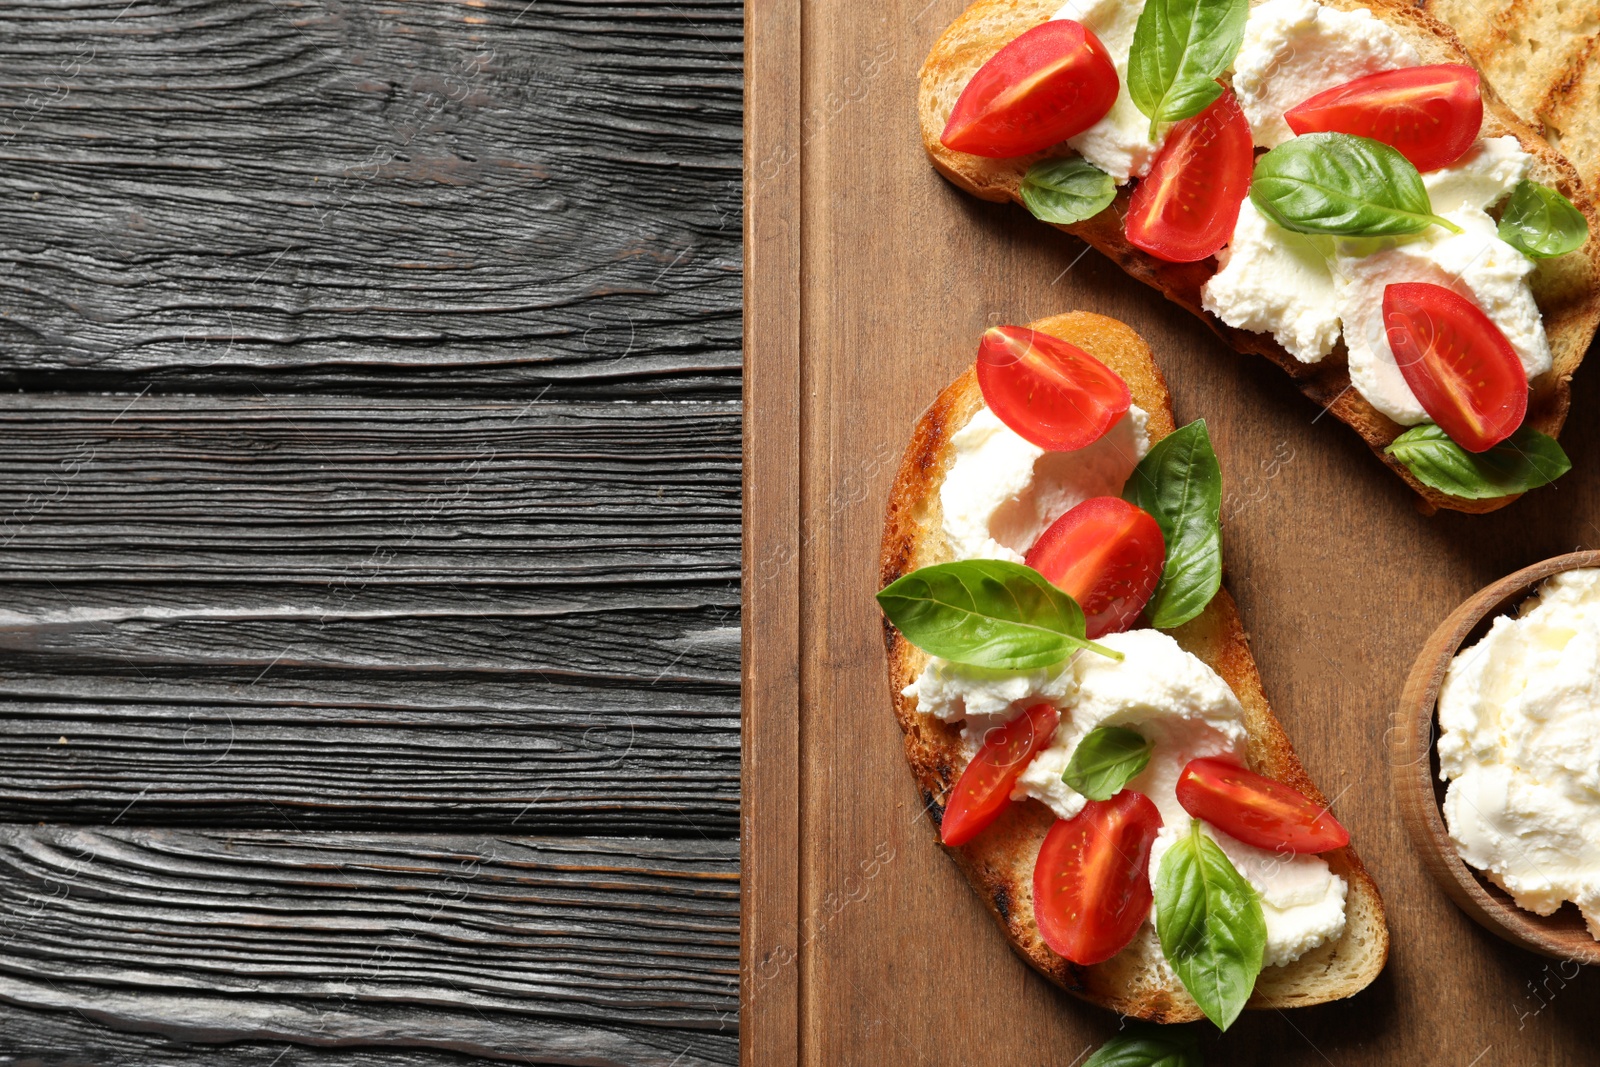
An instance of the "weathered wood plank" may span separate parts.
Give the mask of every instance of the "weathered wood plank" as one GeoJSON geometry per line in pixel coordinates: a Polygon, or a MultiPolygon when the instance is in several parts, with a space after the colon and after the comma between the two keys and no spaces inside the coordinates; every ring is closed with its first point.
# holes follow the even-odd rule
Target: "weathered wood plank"
{"type": "Polygon", "coordinates": [[[213,704],[7,702],[0,809],[4,816],[137,825],[183,824],[273,827],[494,827],[725,838],[737,832],[739,751],[735,703],[719,717],[689,716],[675,721],[646,694],[639,694],[639,715],[595,702],[593,711],[532,714],[407,707],[213,704]]]}
{"type": "Polygon", "coordinates": [[[738,0],[610,4],[555,0],[389,5],[281,0],[178,0],[81,3],[0,8],[0,376],[0,384],[76,389],[148,384],[216,389],[436,389],[443,369],[453,391],[562,384],[565,393],[737,395],[739,369],[741,16],[738,0]]]}
{"type": "Polygon", "coordinates": [[[196,1041],[287,1039],[314,1044],[412,1045],[543,1063],[656,1064],[733,1061],[738,957],[737,845],[731,842],[391,835],[228,833],[0,826],[0,939],[4,944],[0,999],[23,1006],[81,1011],[92,1018],[196,1041]]]}
{"type": "Polygon", "coordinates": [[[15,474],[1,484],[0,710],[8,743],[0,748],[0,818],[251,826],[476,826],[726,836],[738,828],[738,415],[735,403],[489,403],[301,398],[23,397],[0,400],[0,464],[15,474]]]}
{"type": "Polygon", "coordinates": [[[802,977],[793,952],[805,876],[800,866],[802,709],[799,673],[805,641],[799,552],[804,542],[800,493],[807,476],[800,445],[803,414],[810,400],[804,386],[804,343],[800,309],[803,278],[800,206],[801,4],[772,0],[750,0],[746,14],[752,63],[747,95],[745,161],[750,180],[745,221],[747,234],[746,343],[751,356],[745,382],[748,521],[745,527],[743,745],[742,869],[745,875],[741,997],[741,1056],[744,1063],[791,1067],[799,1062],[798,1032],[803,1006],[802,977]]]}
{"type": "Polygon", "coordinates": [[[234,1067],[467,1067],[481,1060],[461,1053],[438,1050],[389,1048],[375,1049],[332,1048],[259,1041],[202,1044],[150,1034],[118,1031],[93,1020],[80,1010],[38,1011],[0,1001],[0,1031],[12,1063],[37,1067],[152,1067],[209,1067],[222,1062],[234,1067]]]}
{"type": "Polygon", "coordinates": [[[128,577],[144,584],[215,579],[244,584],[299,578],[323,584],[333,607],[384,581],[578,581],[587,586],[600,576],[647,581],[736,579],[739,527],[739,411],[737,403],[598,403],[327,400],[289,397],[175,397],[147,394],[121,397],[7,396],[0,405],[0,566],[11,580],[128,577]]]}

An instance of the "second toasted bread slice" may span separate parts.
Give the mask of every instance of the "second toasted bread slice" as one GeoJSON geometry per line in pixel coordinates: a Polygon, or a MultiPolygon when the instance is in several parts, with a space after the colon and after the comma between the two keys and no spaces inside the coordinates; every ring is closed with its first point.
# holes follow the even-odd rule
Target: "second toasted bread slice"
{"type": "MultiPolygon", "coordinates": [[[[1158,1022],[1181,1022],[1201,1018],[1200,1009],[1177,980],[1148,931],[1111,960],[1092,966],[1075,966],[1048,949],[1036,926],[1032,904],[1033,868],[1042,840],[1056,818],[1042,803],[1014,802],[998,822],[966,846],[948,849],[1019,955],[1048,978],[1079,996],[1117,1012],[1158,1022]]],[[[940,488],[954,460],[951,439],[985,403],[971,369],[946,388],[918,421],[894,482],[881,547],[881,584],[886,585],[916,569],[952,559],[944,534],[940,488]]],[[[1256,1008],[1305,1006],[1351,996],[1372,982],[1387,958],[1388,934],[1379,892],[1351,846],[1323,856],[1348,885],[1344,933],[1288,964],[1263,970],[1248,1006],[1256,1008]]],[[[1324,804],[1269,705],[1233,600],[1223,588],[1200,616],[1170,633],[1178,643],[1222,677],[1243,706],[1251,767],[1324,804]]],[[[923,670],[928,657],[885,622],[890,687],[909,763],[934,823],[940,822],[944,801],[966,762],[958,728],[919,711],[916,698],[902,693],[923,670]]],[[[1151,444],[1176,429],[1165,382],[1145,342],[1125,323],[1081,311],[1041,320],[1029,326],[1080,347],[1119,374],[1129,385],[1134,403],[1148,413],[1147,431],[1151,444]]]]}

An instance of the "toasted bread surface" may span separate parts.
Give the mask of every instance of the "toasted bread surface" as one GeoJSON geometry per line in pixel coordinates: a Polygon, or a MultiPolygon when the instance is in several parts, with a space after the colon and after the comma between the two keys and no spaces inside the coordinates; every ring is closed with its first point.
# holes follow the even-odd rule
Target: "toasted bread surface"
{"type": "MultiPolygon", "coordinates": [[[[1382,452],[1404,429],[1383,415],[1351,386],[1342,343],[1326,359],[1312,365],[1298,361],[1269,335],[1230,327],[1201,307],[1201,287],[1217,271],[1215,258],[1182,265],[1161,261],[1128,244],[1121,225],[1131,195],[1125,186],[1110,209],[1085,222],[1057,227],[1084,239],[1130,274],[1201,318],[1223,341],[1238,351],[1266,356],[1294,377],[1303,393],[1356,430],[1377,455],[1421,495],[1426,507],[1484,513],[1504,506],[1516,497],[1472,501],[1451,497],[1423,485],[1403,464],[1382,452]]],[[[1002,46],[1027,29],[1052,17],[1060,0],[976,0],[940,37],[921,68],[918,104],[920,128],[926,152],[937,170],[959,187],[985,200],[1021,203],[1020,182],[1030,165],[1048,157],[1072,154],[1064,145],[1028,157],[990,159],[949,151],[938,141],[952,108],[971,76],[1002,46]]],[[[1580,364],[1600,320],[1600,239],[1593,238],[1578,252],[1537,264],[1531,285],[1542,314],[1553,357],[1553,368],[1532,382],[1526,423],[1557,437],[1569,408],[1569,380],[1580,364]]],[[[1494,95],[1492,87],[1485,90],[1484,138],[1512,134],[1535,159],[1532,177],[1569,197],[1588,217],[1592,234],[1600,234],[1600,218],[1574,167],[1494,95]]],[[[1365,7],[1386,21],[1416,48],[1424,63],[1472,62],[1450,28],[1401,0],[1321,0],[1329,6],[1346,10],[1365,7]]]]}
{"type": "Polygon", "coordinates": [[[1571,161],[1588,189],[1600,188],[1600,3],[1592,0],[1419,0],[1420,8],[1452,27],[1501,98],[1571,161]]]}
{"type": "MultiPolygon", "coordinates": [[[[1162,1023],[1201,1019],[1202,1013],[1167,966],[1148,924],[1134,944],[1105,963],[1086,967],[1069,963],[1046,947],[1035,925],[1031,901],[1033,865],[1043,839],[1056,816],[1041,802],[1012,803],[1000,820],[967,846],[948,849],[1019,954],[1046,977],[1083,998],[1120,1013],[1162,1023]]],[[[949,560],[950,552],[943,533],[940,488],[954,458],[950,439],[984,403],[971,368],[945,390],[918,420],[891,492],[880,555],[881,584],[885,585],[920,567],[949,560]]],[[[1352,996],[1376,978],[1387,958],[1388,934],[1379,892],[1352,847],[1325,854],[1331,868],[1349,883],[1343,937],[1313,950],[1291,964],[1264,970],[1248,1006],[1255,1008],[1303,1006],[1352,996]]],[[[1267,701],[1234,602],[1224,588],[1199,617],[1171,633],[1181,646],[1216,670],[1241,700],[1249,733],[1248,760],[1252,768],[1288,784],[1320,802],[1326,801],[1304,770],[1267,701]]],[[[964,766],[958,727],[917,712],[916,700],[901,693],[921,673],[928,657],[884,622],[890,688],[909,763],[935,828],[943,816],[942,802],[964,766]]],[[[1144,341],[1126,324],[1098,315],[1076,311],[1030,324],[1092,354],[1127,380],[1135,403],[1149,413],[1148,431],[1152,443],[1175,429],[1166,384],[1144,341]]]]}

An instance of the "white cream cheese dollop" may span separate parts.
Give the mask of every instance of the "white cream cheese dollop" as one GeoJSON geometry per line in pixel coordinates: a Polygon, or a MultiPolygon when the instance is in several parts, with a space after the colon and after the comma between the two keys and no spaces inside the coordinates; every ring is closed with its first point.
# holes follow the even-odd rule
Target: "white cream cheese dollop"
{"type": "Polygon", "coordinates": [[[1028,442],[1008,427],[987,407],[980,408],[970,421],[951,437],[955,458],[940,489],[944,534],[955,559],[999,559],[1019,563],[1048,526],[1074,505],[1096,496],[1119,496],[1128,477],[1149,448],[1146,413],[1135,404],[1103,437],[1085,448],[1069,452],[1050,452],[1028,442]]]}
{"type": "Polygon", "coordinates": [[[1592,934],[1600,940],[1600,569],[1565,572],[1549,578],[1516,618],[1498,617],[1482,640],[1457,655],[1445,675],[1438,702],[1440,777],[1449,783],[1443,808],[1447,827],[1461,857],[1511,894],[1518,905],[1543,916],[1554,913],[1566,900],[1576,903],[1592,934]]]}
{"type": "Polygon", "coordinates": [[[1480,139],[1451,165],[1421,175],[1434,213],[1441,214],[1467,209],[1486,211],[1508,196],[1520,181],[1528,177],[1534,158],[1522,149],[1516,136],[1505,135],[1480,139]]]}
{"type": "Polygon", "coordinates": [[[1027,671],[995,670],[952,663],[932,655],[917,680],[903,689],[902,694],[917,699],[919,710],[947,722],[963,722],[962,738],[968,758],[983,744],[987,730],[1002,726],[1034,704],[1047,703],[1059,709],[1069,706],[1075,699],[1079,688],[1069,661],[1055,666],[1027,671]]]}
{"type": "Polygon", "coordinates": [[[1149,135],[1151,123],[1132,100],[1127,88],[1128,62],[1136,26],[1146,0],[1068,0],[1051,19],[1069,19],[1083,23],[1102,42],[1113,61],[1119,80],[1119,92],[1111,109],[1100,121],[1066,143],[1093,165],[1110,175],[1120,184],[1147,174],[1166,137],[1165,128],[1152,140],[1149,135]]]}
{"type": "Polygon", "coordinates": [[[1228,246],[1218,254],[1219,271],[1202,286],[1202,307],[1235,328],[1270,333],[1292,356],[1305,363],[1318,362],[1332,351],[1341,334],[1336,285],[1331,266],[1334,254],[1332,238],[1294,233],[1263,217],[1247,197],[1241,204],[1239,217],[1228,246]]]}
{"type": "Polygon", "coordinates": [[[1241,47],[1234,63],[1233,87],[1259,147],[1274,147],[1294,136],[1282,114],[1322,91],[1379,71],[1418,65],[1420,58],[1414,48],[1385,23],[1363,8],[1345,12],[1319,4],[1312,0],[1268,0],[1250,9],[1241,47]]]}

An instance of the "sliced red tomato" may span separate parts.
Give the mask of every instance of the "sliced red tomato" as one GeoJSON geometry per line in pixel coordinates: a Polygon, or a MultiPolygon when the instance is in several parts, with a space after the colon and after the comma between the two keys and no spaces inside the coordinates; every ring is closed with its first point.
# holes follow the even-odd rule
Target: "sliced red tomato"
{"type": "Polygon", "coordinates": [[[1037,447],[1053,451],[1072,451],[1086,446],[1099,439],[1125,414],[1131,403],[1131,392],[1121,377],[1083,350],[1050,335],[1021,327],[1004,326],[987,329],[981,342],[975,371],[986,403],[1004,424],[1037,447]]]}
{"type": "Polygon", "coordinates": [[[948,799],[940,825],[941,840],[947,846],[958,846],[969,842],[992,823],[1008,805],[1016,781],[1033,756],[1050,744],[1059,720],[1058,709],[1042,703],[1030,707],[1004,726],[989,731],[982,746],[959,778],[948,799]]]}
{"type": "Polygon", "coordinates": [[[1158,523],[1149,513],[1118,497],[1094,497],[1073,507],[1054,522],[1028,552],[1024,562],[1074,598],[1084,610],[1088,638],[1130,629],[1155,591],[1163,570],[1166,546],[1158,523]]]}
{"type": "Polygon", "coordinates": [[[1521,425],[1526,413],[1529,390],[1525,370],[1507,338],[1479,307],[1453,290],[1429,282],[1391,283],[1385,287],[1382,306],[1386,336],[1398,367],[1424,410],[1456,443],[1471,452],[1482,452],[1507,438],[1521,425]]]}
{"type": "Polygon", "coordinates": [[[1294,133],[1334,132],[1365,136],[1393,146],[1422,172],[1438,169],[1459,159],[1478,138],[1483,112],[1479,72],[1466,64],[1440,64],[1385,71],[1365,76],[1317,94],[1285,113],[1284,118],[1294,133]]]}
{"type": "Polygon", "coordinates": [[[1008,43],[977,71],[958,99],[940,141],[951,150],[993,158],[1027,155],[1047,148],[1087,130],[1109,111],[1119,92],[1118,75],[1109,54],[1098,38],[1081,23],[1071,20],[1051,20],[1034,27],[1008,43]]]}
{"type": "Polygon", "coordinates": [[[1296,853],[1318,853],[1348,845],[1349,833],[1323,806],[1284,784],[1248,770],[1231,761],[1214,757],[1191,760],[1185,767],[1176,786],[1177,799],[1187,813],[1208,822],[1241,841],[1261,848],[1296,853]]]}
{"type": "Polygon", "coordinates": [[[1231,89],[1224,89],[1222,95],[1201,114],[1173,125],[1147,176],[1135,186],[1125,224],[1128,242],[1160,259],[1172,262],[1195,262],[1217,253],[1231,238],[1241,203],[1247,193],[1254,164],[1253,142],[1250,128],[1231,89]]]}
{"type": "Polygon", "coordinates": [[[1088,965],[1107,960],[1129,944],[1149,914],[1153,897],[1148,871],[1150,850],[1163,822],[1157,809],[1145,795],[1125,790],[1106,801],[1088,801],[1084,809],[1072,819],[1056,821],[1044,840],[1034,870],[1033,897],[1036,923],[1049,948],[1073,963],[1088,965]]]}

